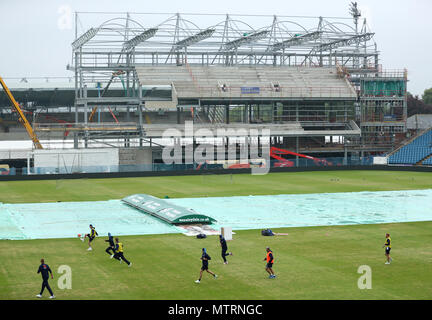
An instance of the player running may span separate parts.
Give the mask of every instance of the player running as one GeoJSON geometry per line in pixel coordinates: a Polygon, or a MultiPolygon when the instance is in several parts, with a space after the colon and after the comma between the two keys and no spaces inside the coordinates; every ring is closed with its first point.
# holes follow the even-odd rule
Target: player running
{"type": "Polygon", "coordinates": [[[105,248],[107,249],[105,250],[108,255],[110,255],[111,260],[114,257],[115,253],[115,247],[114,240],[111,234],[112,233],[108,233],[108,240],[105,240],[105,242],[109,242],[109,247],[105,248]],[[111,250],[112,254],[110,252],[111,250]]]}
{"type": "Polygon", "coordinates": [[[86,250],[91,251],[92,249],[91,242],[93,241],[98,234],[95,229],[92,225],[92,224],[89,225],[90,229],[90,233],[85,235],[83,239],[82,237],[81,239],[84,243],[86,237],[90,238],[89,239],[88,242],[89,248],[86,250]]]}
{"type": "Polygon", "coordinates": [[[48,282],[49,278],[49,274],[51,274],[51,278],[53,279],[53,275],[51,270],[49,266],[46,263],[45,265],[44,259],[41,259],[41,264],[38,269],[37,273],[41,273],[43,282],[42,283],[42,287],[40,293],[35,297],[42,298],[42,295],[45,288],[47,288],[51,295],[49,298],[52,299],[56,298],[55,297],[50,287],[48,282]]]}
{"type": "Polygon", "coordinates": [[[272,279],[276,277],[272,269],[272,266],[274,262],[274,257],[272,252],[270,248],[268,247],[267,246],[266,251],[267,253],[265,259],[264,257],[264,261],[267,261],[266,268],[266,270],[269,274],[269,278],[272,279]]]}
{"type": "Polygon", "coordinates": [[[390,234],[388,233],[386,233],[386,241],[384,245],[383,244],[383,249],[385,246],[385,255],[387,258],[387,262],[386,260],[385,264],[390,264],[392,260],[392,258],[390,256],[391,245],[391,241],[390,234]]]}
{"type": "Polygon", "coordinates": [[[123,260],[124,261],[129,265],[127,266],[131,267],[132,265],[132,263],[127,260],[124,256],[123,251],[123,245],[119,240],[118,238],[115,238],[116,243],[115,250],[114,258],[120,261],[121,264],[123,260]]]}
{"type": "Polygon", "coordinates": [[[208,261],[212,259],[211,258],[207,253],[205,248],[202,248],[202,255],[200,259],[202,260],[202,265],[200,273],[199,279],[194,282],[196,283],[200,283],[202,276],[204,270],[211,274],[216,280],[217,276],[217,275],[208,269],[208,261]]]}
{"type": "Polygon", "coordinates": [[[221,254],[224,261],[224,264],[228,264],[228,261],[226,260],[226,256],[231,255],[232,255],[232,252],[227,253],[228,248],[227,245],[225,238],[221,235],[219,235],[220,243],[222,251],[222,253],[221,254]]]}

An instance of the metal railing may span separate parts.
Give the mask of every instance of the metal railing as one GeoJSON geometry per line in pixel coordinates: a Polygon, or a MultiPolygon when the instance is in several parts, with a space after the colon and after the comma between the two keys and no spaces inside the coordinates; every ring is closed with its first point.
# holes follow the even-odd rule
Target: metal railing
{"type": "Polygon", "coordinates": [[[365,74],[365,77],[374,77],[379,76],[377,77],[392,78],[402,78],[407,79],[407,69],[384,69],[382,70],[378,70],[378,72],[374,73],[365,74]]]}
{"type": "Polygon", "coordinates": [[[384,90],[366,89],[362,89],[361,92],[362,97],[403,97],[407,94],[406,93],[404,89],[388,90],[384,90]]]}
{"type": "Polygon", "coordinates": [[[34,123],[33,127],[35,131],[82,131],[86,130],[91,131],[113,131],[132,130],[137,130],[138,124],[134,122],[111,123],[106,122],[102,123],[42,123],[34,123]]]}
{"type": "MultiPolygon", "coordinates": [[[[21,175],[44,174],[66,174],[99,173],[143,172],[174,171],[201,171],[204,173],[208,170],[221,170],[241,168],[250,168],[260,166],[257,161],[250,161],[249,164],[240,165],[240,160],[236,161],[226,161],[226,163],[211,164],[207,163],[179,164],[173,164],[157,163],[134,165],[109,165],[81,166],[77,165],[73,166],[43,167],[17,168],[12,167],[7,171],[3,172],[2,175],[21,175]]],[[[373,157],[353,158],[355,157],[329,157],[327,158],[318,158],[322,161],[315,161],[310,159],[300,158],[296,159],[294,158],[286,159],[286,161],[270,160],[270,168],[289,167],[297,168],[316,167],[336,167],[350,165],[373,165],[373,157]]]]}
{"type": "Polygon", "coordinates": [[[288,86],[281,86],[276,89],[275,88],[258,86],[226,86],[225,88],[214,86],[198,86],[195,90],[192,88],[183,88],[177,84],[176,88],[177,92],[180,97],[196,97],[197,93],[201,97],[208,97],[229,99],[234,98],[270,97],[273,98],[296,97],[301,98],[327,98],[331,97],[336,98],[352,98],[353,94],[347,86],[329,87],[316,87],[306,86],[302,87],[288,86]],[[249,88],[254,88],[253,90],[249,90],[249,88]]]}

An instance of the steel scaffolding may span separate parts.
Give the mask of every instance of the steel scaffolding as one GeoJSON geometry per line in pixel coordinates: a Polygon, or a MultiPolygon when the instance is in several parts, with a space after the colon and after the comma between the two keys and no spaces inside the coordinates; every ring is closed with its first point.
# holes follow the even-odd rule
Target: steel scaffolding
{"type": "MultiPolygon", "coordinates": [[[[73,64],[68,68],[75,73],[75,123],[87,127],[97,108],[109,105],[136,108],[138,116],[137,137],[144,139],[143,124],[143,106],[146,100],[142,95],[142,91],[135,66],[204,66],[217,65],[222,66],[267,65],[277,67],[287,66],[334,67],[357,89],[358,98],[355,112],[349,109],[350,118],[346,118],[347,110],[343,104],[334,116],[348,121],[354,119],[364,133],[359,144],[368,152],[387,150],[392,147],[406,130],[406,73],[386,74],[379,63],[379,54],[373,33],[369,28],[365,19],[360,20],[361,14],[353,3],[350,17],[308,17],[273,15],[198,14],[182,13],[169,14],[157,13],[131,13],[75,12],[75,39],[72,44],[73,64]],[[365,84],[370,81],[385,82],[395,79],[403,83],[403,91],[396,95],[391,92],[365,91],[365,84]],[[97,97],[89,97],[86,90],[91,87],[104,88],[97,97]],[[110,88],[120,88],[121,95],[108,94],[110,88]],[[78,119],[81,113],[85,119],[78,119]]],[[[293,110],[289,105],[281,116],[272,110],[267,113],[281,121],[288,120],[293,110]]],[[[324,117],[324,113],[318,106],[311,106],[312,117],[324,117]]],[[[92,130],[85,130],[81,137],[86,141],[92,135],[92,130]]],[[[79,135],[75,133],[75,144],[78,145],[79,135]]]]}

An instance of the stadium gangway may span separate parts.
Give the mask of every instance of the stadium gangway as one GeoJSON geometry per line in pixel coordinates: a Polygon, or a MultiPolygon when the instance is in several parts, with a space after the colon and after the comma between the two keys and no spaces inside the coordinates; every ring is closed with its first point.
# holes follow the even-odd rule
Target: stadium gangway
{"type": "Polygon", "coordinates": [[[188,87],[182,88],[178,83],[176,86],[177,93],[179,97],[196,97],[197,93],[201,97],[239,98],[254,97],[286,98],[343,98],[352,99],[357,98],[348,86],[332,87],[295,87],[279,86],[277,91],[276,89],[269,86],[267,87],[249,85],[241,86],[232,86],[228,85],[225,90],[221,90],[217,85],[211,86],[200,86],[197,88],[192,88],[188,87]],[[258,88],[247,93],[243,88],[258,88]]]}
{"type": "Polygon", "coordinates": [[[73,123],[75,124],[71,124],[55,123],[57,124],[49,123],[36,123],[34,129],[34,130],[39,132],[71,131],[106,131],[116,132],[127,131],[137,131],[137,123],[103,123],[99,124],[95,123],[79,124],[73,123]]]}

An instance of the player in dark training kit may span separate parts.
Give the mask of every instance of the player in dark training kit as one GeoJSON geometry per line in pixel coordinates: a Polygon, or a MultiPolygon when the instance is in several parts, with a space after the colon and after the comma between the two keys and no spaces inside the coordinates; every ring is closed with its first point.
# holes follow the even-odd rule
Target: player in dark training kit
{"type": "Polygon", "coordinates": [[[40,293],[35,297],[42,298],[42,295],[45,288],[50,292],[51,296],[48,298],[53,299],[55,298],[55,297],[50,287],[48,282],[49,276],[50,273],[53,280],[53,275],[51,270],[49,266],[46,263],[45,265],[44,259],[41,259],[41,264],[38,269],[37,273],[41,273],[43,282],[42,283],[42,287],[40,293]]]}
{"type": "Polygon", "coordinates": [[[113,258],[115,254],[115,246],[113,238],[111,234],[109,232],[108,234],[108,240],[105,240],[105,242],[109,242],[109,247],[106,248],[106,253],[110,255],[110,258],[113,258]]]}
{"type": "Polygon", "coordinates": [[[268,247],[267,246],[266,251],[267,253],[265,258],[264,259],[266,262],[267,260],[266,269],[266,270],[269,274],[269,278],[272,279],[276,277],[276,276],[273,271],[272,268],[274,261],[274,257],[272,252],[270,248],[268,247]]]}
{"type": "Polygon", "coordinates": [[[217,275],[208,269],[208,261],[212,259],[211,258],[207,253],[205,248],[202,248],[202,255],[200,259],[202,260],[202,265],[200,273],[199,279],[194,282],[196,283],[200,283],[202,277],[203,271],[206,271],[212,275],[216,280],[217,276],[217,275]]]}
{"type": "Polygon", "coordinates": [[[88,243],[89,246],[88,251],[91,251],[92,249],[91,242],[95,239],[98,234],[93,226],[91,224],[89,225],[90,229],[90,233],[85,235],[83,239],[82,237],[82,241],[84,241],[87,236],[89,238],[88,243]]]}
{"type": "Polygon", "coordinates": [[[221,255],[224,261],[224,264],[228,264],[228,261],[226,260],[226,256],[231,255],[232,255],[232,252],[227,253],[228,248],[227,245],[225,238],[221,235],[219,235],[220,243],[222,251],[221,255]]]}

